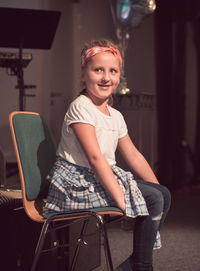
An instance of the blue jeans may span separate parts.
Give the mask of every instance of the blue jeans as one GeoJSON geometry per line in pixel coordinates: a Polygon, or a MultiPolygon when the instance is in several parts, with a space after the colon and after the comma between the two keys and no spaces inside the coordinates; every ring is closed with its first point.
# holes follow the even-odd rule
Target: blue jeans
{"type": "Polygon", "coordinates": [[[138,186],[146,202],[149,213],[149,216],[140,216],[135,219],[134,228],[133,249],[133,253],[130,259],[131,259],[132,267],[134,271],[153,271],[152,262],[152,256],[153,248],[156,237],[157,231],[159,231],[165,219],[171,204],[171,196],[169,190],[165,186],[141,180],[137,180],[138,186]]]}

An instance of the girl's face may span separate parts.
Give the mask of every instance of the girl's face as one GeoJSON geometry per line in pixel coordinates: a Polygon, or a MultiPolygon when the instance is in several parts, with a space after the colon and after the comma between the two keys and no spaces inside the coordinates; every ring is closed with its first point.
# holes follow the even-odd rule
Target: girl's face
{"type": "Polygon", "coordinates": [[[119,58],[110,52],[101,52],[92,57],[88,63],[87,64],[83,72],[82,77],[82,81],[85,83],[88,96],[93,100],[99,101],[103,101],[107,100],[117,87],[120,81],[120,68],[121,70],[119,58]]]}

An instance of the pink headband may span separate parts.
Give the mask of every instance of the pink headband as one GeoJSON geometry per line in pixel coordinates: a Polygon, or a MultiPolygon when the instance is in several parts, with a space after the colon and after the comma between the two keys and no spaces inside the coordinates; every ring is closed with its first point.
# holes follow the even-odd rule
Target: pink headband
{"type": "Polygon", "coordinates": [[[83,54],[81,58],[81,65],[82,69],[84,68],[87,63],[91,58],[92,57],[97,54],[99,53],[108,51],[119,57],[120,63],[121,66],[122,64],[122,58],[119,50],[115,48],[110,46],[108,47],[95,46],[95,47],[90,48],[86,50],[83,54]]]}

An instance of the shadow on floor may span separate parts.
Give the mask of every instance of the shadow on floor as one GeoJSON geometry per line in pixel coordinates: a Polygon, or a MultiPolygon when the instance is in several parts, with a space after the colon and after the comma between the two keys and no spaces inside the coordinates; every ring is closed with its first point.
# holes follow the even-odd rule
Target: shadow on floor
{"type": "MultiPolygon", "coordinates": [[[[200,205],[200,187],[196,186],[197,187],[191,187],[177,191],[172,192],[172,205],[164,225],[161,231],[162,248],[153,252],[154,264],[154,271],[200,271],[200,217],[199,213],[200,205]]],[[[114,267],[118,266],[118,265],[132,253],[132,232],[130,224],[119,224],[112,225],[109,229],[109,237],[114,267]]],[[[96,271],[102,271],[106,270],[105,258],[102,250],[102,265],[94,270],[96,271]]]]}

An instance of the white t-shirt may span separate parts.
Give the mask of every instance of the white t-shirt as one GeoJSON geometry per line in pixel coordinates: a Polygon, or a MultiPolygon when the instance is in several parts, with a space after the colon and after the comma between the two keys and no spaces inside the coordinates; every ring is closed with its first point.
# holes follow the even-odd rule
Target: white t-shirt
{"type": "Polygon", "coordinates": [[[97,139],[102,153],[105,157],[110,165],[116,164],[115,157],[115,153],[118,143],[118,139],[124,137],[127,133],[127,127],[123,117],[121,113],[117,110],[108,105],[109,113],[110,111],[110,116],[104,114],[100,111],[97,108],[90,100],[89,98],[84,95],[80,95],[72,102],[65,116],[62,128],[61,136],[61,140],[58,147],[57,154],[71,163],[89,168],[91,167],[83,150],[74,133],[72,128],[69,126],[73,123],[86,123],[91,125],[95,127],[97,139]]]}

